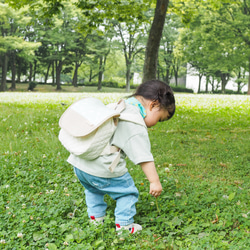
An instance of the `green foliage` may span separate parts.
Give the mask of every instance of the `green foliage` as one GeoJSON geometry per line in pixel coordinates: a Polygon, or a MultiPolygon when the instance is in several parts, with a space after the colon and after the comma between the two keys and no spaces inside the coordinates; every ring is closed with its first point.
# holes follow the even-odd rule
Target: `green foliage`
{"type": "MultiPolygon", "coordinates": [[[[118,82],[114,82],[110,81],[106,82],[108,81],[102,81],[102,86],[105,87],[112,87],[117,88],[118,86],[118,82]]],[[[81,85],[86,86],[98,86],[98,82],[85,82],[81,85]]],[[[79,86],[81,86],[80,83],[79,86]]]]}
{"type": "Polygon", "coordinates": [[[35,82],[30,82],[28,88],[28,90],[33,91],[37,85],[37,83],[35,82]]]}
{"type": "Polygon", "coordinates": [[[171,88],[172,88],[174,92],[182,92],[186,93],[184,92],[189,93],[191,93],[195,92],[191,89],[179,86],[175,87],[177,86],[171,86],[171,88]]]}
{"type": "MultiPolygon", "coordinates": [[[[200,75],[217,77],[221,78],[222,91],[224,91],[229,80],[235,72],[239,82],[242,74],[238,75],[239,68],[249,71],[249,63],[250,39],[248,34],[250,25],[249,12],[249,1],[231,1],[223,0],[197,1],[189,0],[184,2],[178,0],[174,2],[173,9],[181,18],[186,27],[182,29],[179,41],[176,45],[178,53],[184,57],[188,63],[199,72],[200,75]]],[[[241,82],[243,86],[245,84],[241,82]]]]}
{"type": "MultiPolygon", "coordinates": [[[[140,234],[128,235],[122,240],[115,234],[114,219],[115,202],[107,196],[108,210],[107,219],[103,226],[95,227],[88,222],[83,188],[77,180],[70,165],[66,161],[68,154],[60,144],[57,138],[59,130],[58,123],[59,118],[68,105],[77,100],[90,94],[77,93],[73,94],[37,93],[0,93],[0,137],[1,141],[0,156],[0,249],[7,249],[204,249],[250,249],[249,234],[250,228],[249,219],[249,180],[250,158],[249,143],[250,121],[249,114],[250,100],[249,96],[188,95],[176,94],[177,108],[175,116],[168,122],[158,124],[149,130],[152,148],[157,168],[164,190],[161,196],[156,199],[148,194],[149,185],[140,168],[128,161],[128,168],[140,192],[140,198],[137,204],[137,214],[134,219],[144,227],[140,234]]],[[[118,100],[126,94],[92,94],[107,103],[118,100]]]]}

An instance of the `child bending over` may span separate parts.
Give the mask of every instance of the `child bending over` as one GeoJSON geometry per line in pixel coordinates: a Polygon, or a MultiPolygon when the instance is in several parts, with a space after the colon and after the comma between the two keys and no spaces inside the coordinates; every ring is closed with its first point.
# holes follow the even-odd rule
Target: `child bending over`
{"type": "Polygon", "coordinates": [[[126,155],[134,164],[140,165],[147,178],[150,183],[150,188],[149,193],[157,198],[162,192],[162,186],[156,170],[152,153],[147,129],[155,125],[159,122],[163,122],[168,120],[174,115],[175,109],[175,100],[173,92],[167,84],[158,80],[150,80],[140,85],[132,96],[126,100],[126,108],[123,112],[144,117],[145,126],[131,122],[120,120],[110,143],[121,149],[121,155],[120,160],[113,172],[110,172],[109,167],[118,153],[119,152],[108,155],[103,155],[90,162],[72,154],[71,154],[67,161],[74,166],[75,173],[85,189],[85,194],[88,216],[94,224],[102,223],[105,217],[107,205],[104,199],[104,195],[107,194],[116,201],[115,217],[116,231],[123,229],[128,230],[133,233],[142,229],[141,225],[135,224],[133,218],[136,213],[136,209],[135,205],[138,200],[138,191],[131,176],[128,172],[125,159],[126,155]]]}

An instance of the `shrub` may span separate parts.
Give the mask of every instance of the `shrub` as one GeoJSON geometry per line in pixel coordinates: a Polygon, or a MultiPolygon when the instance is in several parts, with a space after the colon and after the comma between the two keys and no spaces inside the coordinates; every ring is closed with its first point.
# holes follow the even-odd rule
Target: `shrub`
{"type": "Polygon", "coordinates": [[[32,81],[32,82],[29,83],[28,90],[33,91],[37,85],[37,83],[32,81]]]}
{"type": "Polygon", "coordinates": [[[185,87],[177,86],[171,86],[171,88],[172,88],[174,92],[181,92],[192,93],[195,92],[191,89],[185,87]]]}

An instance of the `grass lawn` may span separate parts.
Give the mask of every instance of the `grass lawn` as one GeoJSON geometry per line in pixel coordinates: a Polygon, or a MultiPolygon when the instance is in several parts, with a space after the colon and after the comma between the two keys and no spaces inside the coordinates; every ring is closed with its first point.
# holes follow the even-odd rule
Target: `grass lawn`
{"type": "Polygon", "coordinates": [[[47,93],[35,92],[29,93],[8,92],[0,94],[0,167],[0,249],[142,249],[250,249],[250,195],[249,191],[250,157],[250,96],[200,95],[176,94],[177,106],[176,115],[168,122],[158,124],[149,130],[150,139],[157,169],[161,179],[164,191],[161,196],[156,199],[148,194],[149,184],[139,166],[135,166],[128,160],[128,168],[140,192],[135,221],[143,226],[143,231],[136,235],[128,235],[122,240],[115,234],[114,219],[115,202],[106,196],[108,205],[107,218],[103,226],[95,227],[88,222],[83,188],[77,180],[70,165],[66,163],[68,154],[57,139],[59,130],[58,119],[70,103],[85,96],[96,96],[106,103],[116,101],[127,93],[47,93]]]}

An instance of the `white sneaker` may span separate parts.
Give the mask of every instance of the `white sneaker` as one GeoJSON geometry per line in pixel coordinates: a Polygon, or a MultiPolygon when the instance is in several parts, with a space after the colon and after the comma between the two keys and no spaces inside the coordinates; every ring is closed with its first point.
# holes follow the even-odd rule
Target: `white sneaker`
{"type": "Polygon", "coordinates": [[[142,226],[141,225],[132,223],[132,224],[124,226],[120,226],[119,224],[116,224],[116,231],[120,231],[121,229],[121,232],[118,232],[118,234],[121,234],[122,232],[122,230],[127,230],[132,234],[142,230],[142,226]]]}
{"type": "Polygon", "coordinates": [[[106,216],[102,216],[102,217],[95,218],[95,216],[90,216],[90,223],[94,223],[93,224],[98,226],[99,225],[101,224],[102,226],[104,222],[104,220],[106,216]]]}

